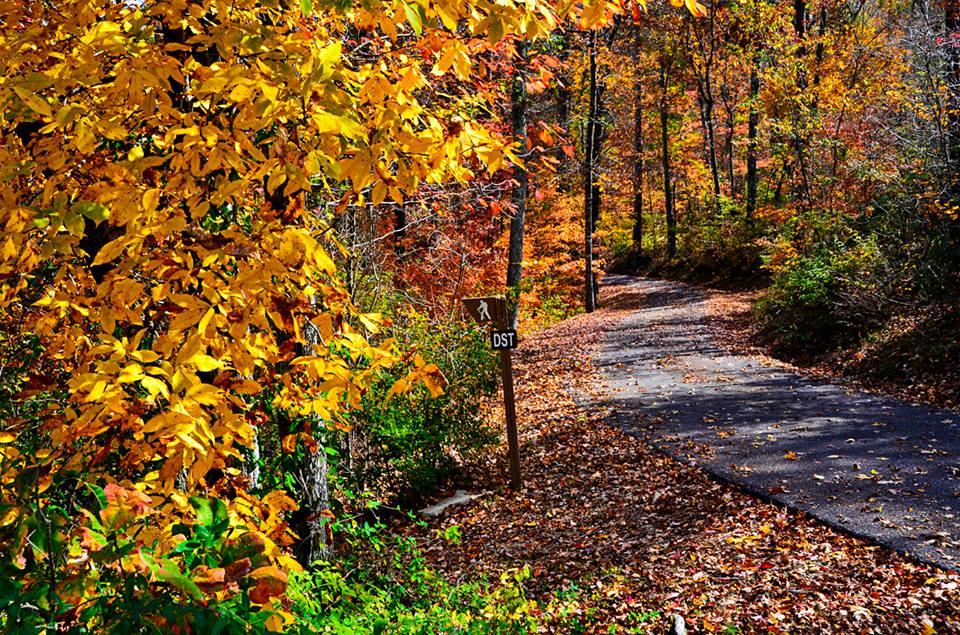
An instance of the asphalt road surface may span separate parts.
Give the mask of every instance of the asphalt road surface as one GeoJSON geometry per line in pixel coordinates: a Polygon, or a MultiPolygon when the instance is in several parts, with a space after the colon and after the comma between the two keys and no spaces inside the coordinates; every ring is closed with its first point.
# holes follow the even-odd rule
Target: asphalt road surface
{"type": "Polygon", "coordinates": [[[680,283],[623,276],[607,276],[604,286],[631,285],[629,291],[639,298],[638,308],[608,333],[594,360],[607,383],[613,423],[682,459],[759,495],[807,512],[829,524],[941,567],[955,570],[960,564],[960,414],[860,392],[806,377],[787,368],[723,350],[711,340],[705,322],[705,296],[695,288],[680,283]]]}

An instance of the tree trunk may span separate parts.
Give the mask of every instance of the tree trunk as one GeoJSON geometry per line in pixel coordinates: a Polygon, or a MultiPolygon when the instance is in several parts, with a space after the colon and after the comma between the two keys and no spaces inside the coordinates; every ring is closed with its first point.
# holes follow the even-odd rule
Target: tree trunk
{"type": "Polygon", "coordinates": [[[758,182],[757,161],[757,140],[759,117],[759,98],[760,80],[757,66],[759,62],[756,55],[750,70],[749,87],[749,99],[750,106],[748,122],[747,161],[746,188],[746,219],[748,223],[752,222],[756,210],[758,182]]]}
{"type": "Polygon", "coordinates": [[[254,489],[259,486],[260,472],[259,462],[261,458],[261,450],[259,438],[259,432],[255,431],[253,438],[253,444],[250,450],[250,456],[249,460],[243,462],[241,469],[244,474],[249,478],[249,488],[254,489]]]}
{"type": "Polygon", "coordinates": [[[671,185],[671,175],[669,155],[668,130],[669,107],[666,60],[661,58],[660,75],[661,100],[660,109],[662,152],[663,180],[665,211],[667,230],[667,248],[668,258],[676,257],[676,223],[673,196],[671,185]]]}
{"type": "Polygon", "coordinates": [[[515,175],[512,196],[514,211],[510,224],[509,249],[506,285],[508,292],[508,316],[509,324],[516,328],[519,300],[519,287],[522,275],[524,227],[528,188],[526,119],[527,115],[527,96],[524,77],[526,62],[527,42],[520,42],[517,48],[518,58],[514,72],[511,96],[512,107],[511,112],[513,141],[518,144],[522,159],[521,165],[514,167],[515,175]]]}
{"type": "Polygon", "coordinates": [[[591,204],[592,219],[591,232],[595,232],[601,216],[601,191],[597,176],[602,155],[603,147],[606,136],[606,122],[608,113],[604,106],[604,97],[606,89],[605,73],[603,67],[597,67],[597,84],[595,92],[595,104],[593,120],[593,182],[591,188],[592,199],[591,204]]]}
{"type": "Polygon", "coordinates": [[[394,217],[394,252],[397,258],[402,259],[405,257],[405,247],[404,242],[406,238],[407,218],[405,204],[399,204],[395,206],[394,217]]]}
{"type": "Polygon", "coordinates": [[[801,60],[798,77],[798,84],[801,89],[805,89],[807,86],[806,73],[802,61],[806,56],[805,36],[806,18],[806,0],[794,0],[794,5],[793,26],[797,37],[799,41],[799,45],[797,53],[797,57],[801,60]]]}
{"type": "MultiPolygon", "coordinates": [[[[555,94],[556,121],[561,130],[570,133],[570,103],[571,95],[568,85],[568,64],[567,59],[569,52],[569,36],[565,34],[561,37],[560,50],[557,56],[561,64],[558,73],[555,94]]],[[[564,148],[564,144],[558,143],[555,149],[555,155],[558,162],[557,174],[562,177],[558,179],[557,188],[560,193],[569,191],[571,159],[564,148]]]]}
{"type": "Polygon", "coordinates": [[[643,219],[643,134],[642,121],[643,109],[642,105],[643,95],[640,61],[642,47],[641,30],[638,24],[635,28],[634,53],[634,134],[633,145],[634,153],[633,214],[634,220],[632,236],[634,258],[639,258],[642,254],[642,248],[644,224],[643,219]]]}
{"type": "MultiPolygon", "coordinates": [[[[795,114],[794,123],[793,139],[800,178],[799,197],[807,207],[811,203],[806,152],[806,136],[802,129],[806,124],[807,116],[801,99],[798,103],[798,110],[795,114]]],[[[806,0],[794,0],[794,8],[793,25],[799,42],[797,52],[798,65],[797,84],[801,92],[805,92],[808,86],[806,63],[807,52],[806,41],[806,0]]]]}
{"type": "Polygon", "coordinates": [[[589,313],[595,311],[595,299],[593,275],[593,241],[592,237],[594,217],[593,205],[594,199],[594,150],[597,102],[597,83],[596,32],[591,30],[589,37],[589,80],[588,84],[589,96],[588,118],[584,138],[585,151],[584,172],[584,299],[585,311],[589,313]]]}
{"type": "MultiPolygon", "coordinates": [[[[308,566],[315,561],[328,559],[332,556],[331,548],[327,540],[325,512],[330,508],[330,497],[328,479],[329,467],[325,450],[326,423],[318,416],[312,416],[311,421],[311,433],[318,446],[317,451],[312,453],[304,447],[304,456],[297,468],[294,475],[300,489],[299,498],[300,508],[297,513],[295,530],[300,537],[300,542],[297,546],[296,551],[301,563],[308,566]]],[[[313,324],[308,322],[303,329],[305,342],[303,354],[310,355],[314,353],[314,348],[323,344],[319,329],[313,324]]]]}
{"type": "Polygon", "coordinates": [[[714,111],[715,101],[713,85],[713,69],[718,39],[715,31],[716,3],[710,3],[706,19],[688,18],[695,40],[696,45],[690,53],[691,66],[694,71],[704,139],[705,151],[713,185],[714,212],[719,215],[721,192],[714,111]],[[700,63],[696,63],[698,51],[700,63]],[[705,21],[703,28],[697,26],[705,21]]]}
{"type": "MultiPolygon", "coordinates": [[[[310,432],[319,447],[313,454],[305,447],[302,458],[292,474],[299,487],[298,498],[299,508],[292,517],[291,524],[300,541],[294,547],[295,553],[302,565],[309,566],[315,561],[329,559],[332,554],[331,547],[328,543],[325,512],[330,508],[327,455],[324,449],[328,431],[325,421],[315,414],[310,421],[310,432]]],[[[298,347],[302,356],[312,356],[318,347],[324,346],[320,330],[309,320],[302,325],[304,343],[298,347]]],[[[350,246],[357,243],[357,225],[355,208],[351,206],[341,217],[343,237],[348,237],[350,246]]],[[[290,203],[289,197],[283,194],[283,188],[278,187],[268,199],[274,210],[285,210],[290,203]]],[[[356,259],[351,256],[348,265],[346,284],[351,298],[354,292],[356,259]]],[[[288,419],[286,429],[281,431],[281,436],[294,432],[288,419]]],[[[263,192],[267,192],[266,181],[263,192]]]]}
{"type": "Polygon", "coordinates": [[[710,73],[705,76],[705,85],[700,94],[702,102],[702,109],[706,131],[706,135],[708,162],[710,168],[713,186],[715,212],[719,213],[721,190],[715,138],[714,107],[714,101],[712,93],[710,73]]]}
{"type": "Polygon", "coordinates": [[[721,86],[720,91],[726,116],[726,133],[724,141],[725,157],[730,200],[737,199],[737,192],[735,174],[734,156],[735,152],[734,142],[735,136],[735,105],[734,101],[735,97],[731,92],[729,85],[725,83],[721,86]]]}
{"type": "Polygon", "coordinates": [[[948,172],[947,177],[948,187],[947,192],[952,197],[960,196],[960,0],[945,0],[945,38],[946,56],[948,65],[947,74],[947,83],[948,95],[947,100],[948,126],[947,135],[948,172]]]}

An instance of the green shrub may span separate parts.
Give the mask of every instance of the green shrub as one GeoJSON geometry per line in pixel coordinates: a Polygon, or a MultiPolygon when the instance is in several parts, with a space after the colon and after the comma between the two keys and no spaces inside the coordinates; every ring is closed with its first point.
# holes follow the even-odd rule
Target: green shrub
{"type": "Polygon", "coordinates": [[[360,635],[386,633],[409,634],[461,633],[465,634],[536,633],[539,608],[526,598],[521,583],[527,574],[525,570],[504,575],[499,586],[483,581],[451,586],[420,562],[405,563],[406,571],[395,569],[389,574],[373,574],[368,570],[345,567],[342,561],[328,563],[314,571],[292,575],[288,593],[297,622],[292,632],[360,635]]]}
{"type": "MultiPolygon", "coordinates": [[[[542,618],[541,608],[526,597],[523,585],[530,572],[524,569],[504,573],[496,584],[483,579],[454,585],[449,583],[430,568],[412,538],[381,534],[382,525],[373,526],[353,520],[337,524],[337,530],[351,537],[352,552],[333,561],[321,563],[314,570],[292,575],[286,594],[296,621],[291,633],[328,633],[340,635],[461,633],[466,635],[535,633],[542,618]]],[[[439,537],[456,542],[455,531],[439,537]]]]}
{"type": "MultiPolygon", "coordinates": [[[[874,236],[854,237],[844,240],[835,235],[816,246],[809,254],[794,254],[779,259],[771,286],[758,304],[758,311],[765,328],[777,336],[783,348],[816,350],[849,343],[881,319],[883,308],[876,300],[883,259],[874,236]]],[[[768,266],[774,257],[768,256],[768,266]]]]}
{"type": "Polygon", "coordinates": [[[449,382],[442,395],[433,398],[422,386],[405,395],[386,396],[394,382],[406,373],[406,368],[400,367],[384,373],[363,399],[363,409],[355,414],[352,420],[355,432],[352,477],[355,484],[383,495],[390,494],[394,500],[408,501],[432,490],[455,473],[459,465],[474,460],[497,439],[496,431],[488,426],[480,405],[483,398],[492,395],[498,387],[497,363],[481,330],[458,322],[434,323],[418,313],[407,316],[392,328],[401,346],[417,352],[426,362],[436,364],[449,382]]]}
{"type": "Polygon", "coordinates": [[[0,632],[29,635],[40,632],[122,634],[170,632],[221,633],[259,633],[269,630],[271,620],[282,625],[282,617],[270,608],[271,601],[284,593],[287,576],[269,564],[263,539],[252,532],[230,533],[227,508],[221,500],[189,497],[196,514],[195,520],[174,526],[178,542],[173,549],[161,550],[158,538],[146,539],[157,527],[150,527],[134,540],[124,532],[135,521],[144,517],[148,498],[140,492],[111,484],[104,488],[88,485],[89,509],[84,509],[88,525],[68,542],[48,539],[43,523],[53,521],[63,510],[52,504],[25,520],[30,533],[29,548],[20,559],[4,559],[0,564],[0,632]],[[45,567],[47,578],[41,585],[24,583],[24,567],[45,567]],[[68,572],[64,566],[68,558],[76,559],[82,545],[89,549],[90,556],[68,572]],[[233,593],[216,595],[229,586],[233,593]]]}

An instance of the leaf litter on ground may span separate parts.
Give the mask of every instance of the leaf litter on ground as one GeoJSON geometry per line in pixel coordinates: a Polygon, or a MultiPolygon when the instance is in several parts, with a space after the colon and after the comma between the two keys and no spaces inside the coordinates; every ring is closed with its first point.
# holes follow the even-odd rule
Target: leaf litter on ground
{"type": "Polygon", "coordinates": [[[451,581],[487,576],[493,579],[506,569],[528,566],[533,574],[526,584],[531,598],[547,602],[561,594],[580,603],[585,632],[666,632],[669,614],[683,615],[691,632],[792,633],[960,633],[960,577],[832,529],[804,514],[759,500],[688,465],[684,465],[607,423],[603,384],[591,363],[591,352],[639,300],[625,290],[607,297],[602,311],[573,318],[523,338],[515,362],[517,405],[522,447],[523,489],[515,493],[508,490],[506,458],[501,456],[474,477],[476,487],[495,492],[424,527],[409,526],[405,530],[421,538],[429,562],[451,581]],[[437,531],[459,526],[459,546],[431,539],[437,531]]]}

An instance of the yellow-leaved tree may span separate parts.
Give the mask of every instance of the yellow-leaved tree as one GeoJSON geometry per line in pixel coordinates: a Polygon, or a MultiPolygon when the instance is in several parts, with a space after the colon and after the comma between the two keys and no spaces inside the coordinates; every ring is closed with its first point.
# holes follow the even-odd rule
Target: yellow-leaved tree
{"type": "MultiPolygon", "coordinates": [[[[109,624],[200,625],[243,613],[242,622],[280,630],[288,618],[281,605],[287,571],[300,567],[288,549],[296,539],[287,524],[298,493],[251,496],[249,462],[266,406],[305,425],[276,432],[287,448],[341,422],[376,372],[399,358],[390,342],[369,343],[379,318],[359,314],[337,274],[337,245],[329,236],[329,222],[341,207],[361,201],[401,201],[424,184],[464,181],[513,159],[508,143],[462,112],[422,98],[432,77],[451,74],[467,82],[473,69],[467,41],[542,36],[556,26],[556,10],[545,3],[504,0],[371,0],[348,6],[284,0],[0,0],[0,227],[0,409],[0,514],[1,576],[10,583],[0,595],[0,624],[9,630],[105,627],[109,624]]],[[[437,392],[442,381],[435,367],[415,363],[410,378],[437,392]]]]}

